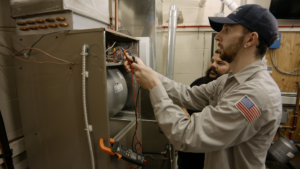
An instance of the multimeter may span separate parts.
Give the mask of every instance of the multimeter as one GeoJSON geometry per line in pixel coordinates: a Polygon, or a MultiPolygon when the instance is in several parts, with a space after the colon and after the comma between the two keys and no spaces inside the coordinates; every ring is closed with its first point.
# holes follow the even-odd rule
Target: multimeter
{"type": "Polygon", "coordinates": [[[99,146],[102,151],[111,155],[116,155],[118,158],[118,160],[122,158],[124,160],[136,165],[140,166],[144,166],[146,162],[145,157],[141,154],[134,150],[130,149],[123,145],[119,144],[119,142],[114,140],[115,139],[110,138],[110,142],[112,146],[112,148],[105,147],[102,138],[100,138],[99,142],[99,146]]]}

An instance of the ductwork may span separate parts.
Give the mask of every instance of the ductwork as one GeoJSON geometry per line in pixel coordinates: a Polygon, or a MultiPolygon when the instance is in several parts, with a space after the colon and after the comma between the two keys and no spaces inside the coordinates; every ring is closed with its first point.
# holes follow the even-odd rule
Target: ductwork
{"type": "Polygon", "coordinates": [[[167,60],[166,77],[173,79],[174,66],[175,50],[176,34],[177,22],[178,14],[179,12],[178,7],[176,4],[172,4],[169,9],[169,23],[168,27],[169,31],[168,36],[168,47],[167,60]]]}

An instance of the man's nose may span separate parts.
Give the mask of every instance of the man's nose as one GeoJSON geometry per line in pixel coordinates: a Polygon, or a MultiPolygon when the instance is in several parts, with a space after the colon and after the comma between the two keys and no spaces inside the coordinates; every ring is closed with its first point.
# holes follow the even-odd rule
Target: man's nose
{"type": "Polygon", "coordinates": [[[217,41],[220,42],[221,40],[220,33],[219,33],[213,38],[217,41]]]}
{"type": "Polygon", "coordinates": [[[213,62],[211,66],[215,68],[217,68],[217,66],[216,62],[213,62]]]}

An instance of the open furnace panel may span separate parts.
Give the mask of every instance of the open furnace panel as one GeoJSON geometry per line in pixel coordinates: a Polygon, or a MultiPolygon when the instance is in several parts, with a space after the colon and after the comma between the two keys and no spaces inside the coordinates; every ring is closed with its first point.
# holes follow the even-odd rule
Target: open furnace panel
{"type": "MultiPolygon", "coordinates": [[[[137,142],[132,140],[135,129],[135,115],[133,97],[131,73],[126,72],[123,67],[121,56],[118,52],[118,46],[122,47],[135,56],[139,56],[139,40],[117,32],[100,28],[98,29],[65,31],[44,35],[21,35],[12,37],[13,48],[18,51],[30,47],[35,44],[29,55],[19,55],[15,60],[15,68],[21,116],[29,165],[31,169],[74,168],[92,168],[92,152],[97,169],[104,168],[111,169],[128,167],[130,164],[102,152],[99,148],[99,139],[103,137],[105,145],[109,147],[109,138],[113,138],[129,148],[137,142]],[[86,89],[86,101],[87,115],[90,132],[91,145],[92,149],[89,148],[84,117],[83,95],[82,90],[86,89]],[[83,72],[83,45],[88,45],[85,68],[87,72],[83,72]],[[82,82],[84,74],[86,82],[84,86],[82,82]],[[115,46],[108,50],[115,41],[115,46]],[[49,57],[49,55],[56,57],[57,59],[49,57]],[[120,85],[122,83],[122,91],[120,85]]],[[[136,97],[139,87],[133,78],[135,93],[136,97]]],[[[138,138],[141,142],[141,124],[137,130],[138,138]]],[[[140,114],[140,101],[137,102],[138,112],[140,114]]],[[[27,49],[21,54],[28,53],[27,49]]],[[[140,115],[136,121],[140,122],[140,115]]]]}

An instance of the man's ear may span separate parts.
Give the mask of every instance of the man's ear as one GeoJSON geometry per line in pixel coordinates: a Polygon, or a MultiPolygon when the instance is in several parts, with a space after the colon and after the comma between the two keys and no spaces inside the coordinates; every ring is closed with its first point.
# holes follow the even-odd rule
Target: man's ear
{"type": "Polygon", "coordinates": [[[258,36],[257,32],[252,32],[250,33],[245,36],[246,40],[246,42],[244,46],[246,48],[250,47],[254,45],[256,46],[257,41],[258,43],[259,34],[258,36]]]}

